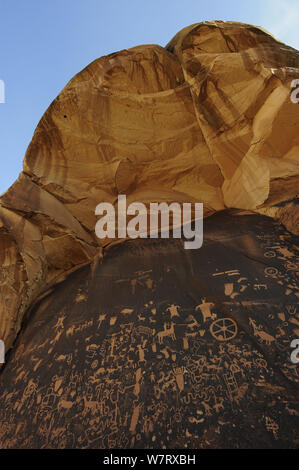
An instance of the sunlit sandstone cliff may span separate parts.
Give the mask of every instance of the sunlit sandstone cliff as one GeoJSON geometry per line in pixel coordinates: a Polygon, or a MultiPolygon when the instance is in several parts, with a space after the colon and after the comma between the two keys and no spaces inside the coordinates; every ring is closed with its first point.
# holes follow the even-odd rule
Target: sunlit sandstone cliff
{"type": "MultiPolygon", "coordinates": [[[[240,218],[248,224],[261,223],[254,213],[262,214],[277,220],[267,222],[269,232],[276,231],[282,239],[289,239],[289,247],[281,246],[275,238],[272,243],[283,250],[279,259],[295,264],[296,254],[291,252],[299,230],[297,205],[299,165],[299,107],[290,100],[292,79],[299,77],[299,52],[281,43],[260,28],[246,24],[216,21],[196,24],[181,30],[165,48],[155,45],[139,46],[97,59],[73,78],[49,107],[38,125],[25,157],[23,171],[16,182],[1,198],[0,217],[1,294],[0,335],[10,349],[21,327],[25,311],[27,328],[35,328],[29,309],[39,300],[59,293],[58,284],[79,268],[90,265],[92,276],[101,276],[100,263],[114,253],[115,240],[98,240],[95,235],[95,206],[102,201],[115,203],[119,194],[126,194],[128,202],[137,201],[147,203],[156,201],[203,202],[206,217],[228,209],[231,219],[240,218]]],[[[210,307],[200,307],[216,321],[210,310],[212,304],[228,318],[231,314],[229,308],[217,305],[221,296],[230,301],[235,298],[235,288],[229,281],[207,289],[203,288],[205,272],[200,272],[199,283],[189,288],[199,296],[195,303],[205,306],[204,296],[211,303],[210,307]]],[[[292,307],[298,300],[295,294],[296,284],[285,275],[277,282],[283,285],[279,299],[292,307]]],[[[5,390],[5,374],[11,374],[10,364],[29,388],[36,390],[38,380],[28,379],[28,371],[16,368],[16,359],[12,356],[3,372],[1,386],[5,390]]],[[[248,332],[272,348],[277,336],[263,337],[256,320],[248,315],[248,332]]],[[[135,366],[135,398],[140,393],[144,343],[143,337],[135,366]]],[[[245,257],[249,255],[259,259],[260,254],[255,241],[247,237],[240,248],[245,257]]],[[[165,328],[161,322],[161,338],[171,341],[176,337],[171,319],[176,316],[175,306],[165,328]]],[[[128,423],[134,437],[127,445],[136,445],[135,433],[141,406],[135,405],[135,414],[128,423]]],[[[204,334],[198,319],[183,341],[184,349],[190,339],[204,334]]],[[[42,356],[35,365],[34,373],[38,376],[41,367],[46,367],[48,357],[42,356]]],[[[24,346],[26,342],[15,349],[19,359],[31,349],[24,346]]],[[[295,334],[293,330],[299,321],[293,316],[288,338],[295,334]]],[[[162,302],[166,309],[176,302],[171,296],[162,302]]],[[[166,361],[175,353],[171,348],[161,353],[166,361]]],[[[276,427],[269,418],[273,440],[278,439],[276,427]]],[[[121,263],[118,274],[113,269],[115,282],[122,282],[121,263]]],[[[224,236],[223,251],[219,250],[219,264],[228,246],[224,236]]],[[[131,298],[129,311],[135,316],[137,306],[131,298]]],[[[147,282],[158,283],[161,278],[156,272],[147,282]]],[[[289,370],[282,373],[295,383],[297,379],[289,370]]],[[[63,366],[55,376],[57,393],[63,366]]],[[[271,390],[270,395],[282,393],[277,383],[271,390]]],[[[101,300],[112,293],[99,290],[97,294],[101,300]]],[[[246,385],[239,393],[235,406],[246,393],[246,385]]],[[[63,399],[59,407],[71,407],[70,400],[63,399]]],[[[294,410],[294,394],[292,390],[288,404],[294,410]]],[[[283,345],[286,361],[289,342],[286,338],[283,345]]],[[[234,329],[241,319],[237,316],[229,326],[234,329]]],[[[56,445],[48,438],[38,445],[56,445]]],[[[183,391],[181,374],[177,384],[179,392],[183,391]]],[[[282,323],[287,321],[285,313],[278,312],[282,323]]],[[[95,371],[94,381],[100,381],[101,372],[95,371]]],[[[185,272],[186,266],[168,268],[185,272]]],[[[147,268],[151,268],[151,257],[147,254],[147,268]]],[[[83,300],[89,295],[81,285],[83,300]]],[[[51,352],[59,338],[52,338],[51,352]]],[[[71,304],[64,303],[67,311],[71,315],[71,304]]],[[[157,252],[168,250],[157,244],[157,252]]],[[[9,429],[13,424],[2,417],[9,429]]],[[[39,408],[38,396],[32,406],[39,408]]],[[[56,357],[65,356],[65,352],[56,352],[56,357]]],[[[179,447],[181,438],[177,437],[174,443],[179,447]]],[[[83,309],[80,314],[82,320],[87,312],[83,309]]],[[[260,284],[253,275],[253,285],[260,284]]],[[[229,445],[219,438],[219,445],[229,445]]],[[[264,264],[269,256],[261,257],[264,264]]],[[[140,321],[136,315],[132,323],[140,321]]],[[[120,250],[126,250],[126,241],[120,250]]],[[[210,263],[207,252],[205,262],[210,263]]],[[[146,431],[147,440],[151,431],[146,431]]]]}

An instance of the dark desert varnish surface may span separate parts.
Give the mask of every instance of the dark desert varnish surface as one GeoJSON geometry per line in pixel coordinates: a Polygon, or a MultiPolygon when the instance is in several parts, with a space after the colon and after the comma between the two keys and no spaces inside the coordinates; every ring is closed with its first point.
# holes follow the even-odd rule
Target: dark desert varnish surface
{"type": "Polygon", "coordinates": [[[298,251],[295,247],[298,239],[273,220],[257,215],[238,216],[223,212],[204,220],[204,246],[199,250],[184,250],[181,240],[134,240],[111,248],[95,268],[87,266],[72,274],[30,312],[0,377],[0,446],[4,448],[258,448],[298,447],[298,365],[292,364],[290,343],[299,333],[298,287],[296,287],[298,251]]]}

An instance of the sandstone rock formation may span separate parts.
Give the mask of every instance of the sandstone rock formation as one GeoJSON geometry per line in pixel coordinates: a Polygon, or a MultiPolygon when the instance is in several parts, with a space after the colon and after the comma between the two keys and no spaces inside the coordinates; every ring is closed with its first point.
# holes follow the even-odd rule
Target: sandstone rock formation
{"type": "MultiPolygon", "coordinates": [[[[281,43],[259,27],[239,23],[215,21],[196,24],[180,31],[165,48],[155,45],[139,46],[103,57],[93,62],[71,80],[49,107],[39,123],[25,156],[23,173],[0,200],[1,231],[0,236],[1,275],[0,335],[8,350],[12,347],[23,322],[22,332],[0,377],[3,413],[2,446],[58,446],[59,433],[64,434],[63,443],[72,447],[81,431],[82,446],[113,446],[108,439],[121,446],[122,433],[131,432],[127,446],[186,444],[193,446],[239,446],[242,441],[225,437],[214,418],[223,405],[225,411],[224,423],[228,423],[231,407],[238,410],[236,420],[248,435],[248,445],[252,447],[256,428],[264,445],[295,445],[294,428],[286,432],[286,420],[297,415],[295,393],[298,371],[288,363],[289,342],[299,329],[296,317],[296,237],[298,233],[299,129],[298,106],[290,100],[292,79],[299,77],[299,52],[281,43]],[[126,194],[128,201],[151,202],[157,201],[204,202],[205,216],[218,217],[219,224],[228,219],[256,229],[247,237],[235,227],[230,232],[228,225],[216,243],[220,262],[212,261],[213,272],[208,268],[210,251],[180,257],[178,244],[135,242],[147,254],[143,265],[138,255],[125,276],[126,252],[132,241],[115,248],[116,240],[98,240],[94,234],[96,205],[102,201],[115,203],[119,194],[126,194]],[[144,394],[149,394],[151,380],[142,379],[144,361],[159,361],[163,358],[166,371],[153,369],[153,382],[169,369],[180,371],[175,380],[181,404],[175,412],[182,414],[190,401],[203,399],[200,411],[189,407],[190,427],[167,423],[159,435],[145,412],[144,394]],[[119,386],[118,398],[108,404],[110,419],[114,413],[112,403],[117,401],[117,408],[123,416],[129,408],[121,402],[129,389],[135,415],[127,418],[126,424],[115,424],[115,436],[110,439],[99,416],[99,389],[102,383],[113,383],[104,392],[109,395],[119,386]],[[245,336],[239,335],[229,351],[213,335],[201,345],[200,337],[205,338],[206,328],[192,312],[204,297],[215,309],[208,331],[215,334],[212,323],[218,319],[236,332],[244,329],[245,336]],[[126,373],[132,378],[114,377],[123,362],[107,365],[114,354],[111,344],[123,328],[131,330],[125,334],[133,356],[126,373]],[[182,270],[191,283],[190,293],[183,282],[176,300],[168,291],[167,273],[156,259],[155,251],[165,254],[170,272],[182,270]],[[227,264],[226,251],[231,244],[225,236],[242,240],[241,259],[253,257],[257,265],[227,264]],[[87,347],[87,354],[95,370],[86,390],[83,370],[73,355],[82,341],[87,347]],[[202,392],[190,381],[187,396],[182,375],[188,363],[193,371],[200,362],[205,377],[202,392]],[[266,250],[284,266],[269,264],[256,237],[259,225],[265,223],[264,241],[274,229],[277,233],[266,250]],[[256,402],[276,403],[279,424],[272,415],[264,414],[259,422],[256,402]],[[61,387],[68,364],[73,364],[74,396],[69,389],[66,396],[61,387]],[[128,321],[112,323],[114,305],[117,310],[128,309],[128,321]],[[94,421],[93,436],[83,437],[85,431],[79,415],[94,421]],[[223,400],[212,405],[203,396],[210,386],[223,400]],[[206,263],[201,273],[188,272],[188,263],[201,262],[201,253],[206,263]],[[145,359],[146,349],[154,347],[154,338],[159,332],[157,357],[145,359]],[[64,425],[53,418],[53,435],[45,435],[55,409],[63,417],[64,425]],[[145,282],[155,289],[149,297],[143,292],[133,298],[136,289],[145,282]],[[262,293],[261,267],[271,284],[265,297],[262,293]],[[225,282],[214,283],[204,279],[225,270],[225,282]],[[28,425],[31,419],[40,433],[36,441],[24,438],[34,430],[28,425]],[[150,304],[160,318],[141,320],[150,304]],[[230,359],[220,359],[221,352],[234,356],[235,370],[226,370],[230,359]],[[230,282],[229,268],[239,270],[239,284],[230,282]],[[45,387],[52,403],[41,407],[41,398],[45,387]],[[178,426],[174,440],[166,440],[165,433],[178,426]],[[41,379],[46,368],[56,371],[50,379],[41,379]],[[123,284],[133,288],[128,298],[119,286],[123,284]],[[106,285],[111,274],[117,296],[106,285]],[[239,297],[250,285],[253,290],[248,298],[239,297]],[[93,354],[99,347],[103,353],[102,363],[93,354]],[[106,319],[105,332],[96,333],[106,319]],[[164,322],[165,309],[170,309],[170,317],[164,322]],[[241,361],[244,351],[248,356],[247,365],[241,361]],[[150,328],[156,331],[150,339],[146,337],[150,328]],[[243,378],[253,372],[250,384],[243,378]],[[254,213],[277,219],[279,223],[267,219],[254,213]],[[247,398],[254,408],[244,408],[247,398]],[[71,313],[78,302],[78,316],[71,313]],[[22,416],[17,433],[18,412],[22,416]],[[14,376],[17,384],[7,386],[14,376]],[[73,294],[66,302],[68,288],[73,294]],[[240,373],[240,382],[231,376],[240,373]],[[224,382],[220,390],[217,376],[224,382]],[[255,314],[248,311],[258,304],[255,314]],[[163,349],[164,340],[171,342],[163,349]],[[201,432],[207,436],[200,442],[201,432]],[[236,396],[229,389],[235,386],[236,396]],[[223,305],[224,299],[232,306],[223,305]]],[[[209,223],[216,234],[217,224],[209,223]]]]}
{"type": "Polygon", "coordinates": [[[290,343],[299,333],[298,295],[298,250],[294,246],[296,239],[276,221],[259,215],[234,215],[230,213],[218,213],[205,220],[205,237],[203,247],[198,250],[184,250],[181,240],[133,240],[114,246],[100,263],[79,268],[28,311],[20,334],[7,358],[7,363],[0,377],[0,448],[234,448],[298,448],[298,391],[299,377],[298,364],[292,364],[290,343]]]}

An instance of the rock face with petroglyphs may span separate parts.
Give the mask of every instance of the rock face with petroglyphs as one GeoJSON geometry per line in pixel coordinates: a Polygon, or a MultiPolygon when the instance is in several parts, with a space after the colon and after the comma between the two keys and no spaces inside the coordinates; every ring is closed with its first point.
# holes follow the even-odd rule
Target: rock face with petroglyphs
{"type": "Polygon", "coordinates": [[[291,100],[292,80],[299,77],[299,53],[257,27],[233,22],[204,22],[182,29],[165,48],[156,45],[140,46],[105,56],[91,63],[68,83],[41,119],[26,153],[23,173],[0,200],[1,229],[0,234],[1,277],[0,336],[9,351],[0,375],[0,447],[148,447],[298,447],[298,365],[291,361],[291,341],[299,337],[298,284],[298,244],[299,107],[291,100]],[[99,202],[116,203],[118,194],[126,194],[129,202],[204,202],[204,244],[200,250],[185,251],[180,240],[99,240],[95,234],[95,208],[99,202]]]}

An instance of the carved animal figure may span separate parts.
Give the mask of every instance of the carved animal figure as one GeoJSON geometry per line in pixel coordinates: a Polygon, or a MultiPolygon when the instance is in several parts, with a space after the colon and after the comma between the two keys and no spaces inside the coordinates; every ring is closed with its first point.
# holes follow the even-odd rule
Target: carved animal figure
{"type": "Polygon", "coordinates": [[[166,323],[164,323],[164,330],[157,333],[158,339],[159,344],[162,344],[165,337],[171,337],[172,341],[176,339],[174,328],[174,324],[172,321],[170,325],[166,323]]]}

